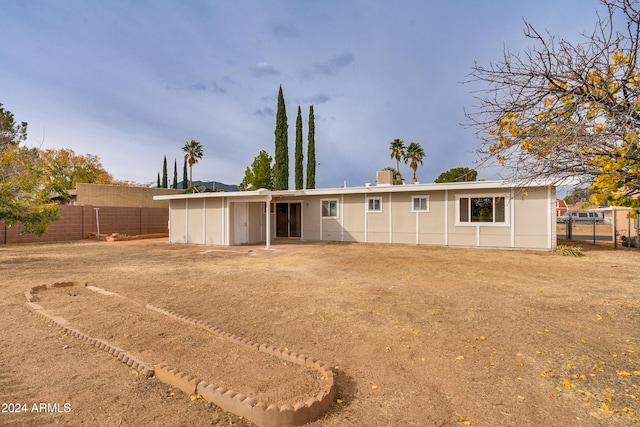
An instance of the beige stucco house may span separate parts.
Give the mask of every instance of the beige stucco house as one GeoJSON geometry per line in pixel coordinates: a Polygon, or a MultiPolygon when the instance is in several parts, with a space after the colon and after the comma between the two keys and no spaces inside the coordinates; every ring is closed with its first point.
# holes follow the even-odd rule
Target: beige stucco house
{"type": "Polygon", "coordinates": [[[267,248],[274,239],[299,239],[303,241],[324,241],[390,243],[450,246],[506,248],[551,249],[556,246],[556,194],[555,187],[540,183],[532,183],[526,188],[517,188],[506,181],[479,181],[472,182],[437,184],[379,185],[326,189],[271,191],[263,189],[256,191],[166,195],[153,196],[155,200],[169,200],[169,242],[208,245],[236,245],[265,242],[267,248]]]}

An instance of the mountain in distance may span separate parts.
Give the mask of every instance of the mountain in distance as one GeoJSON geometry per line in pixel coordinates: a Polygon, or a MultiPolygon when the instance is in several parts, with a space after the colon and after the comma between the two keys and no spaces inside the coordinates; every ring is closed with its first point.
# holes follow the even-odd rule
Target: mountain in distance
{"type": "MultiPolygon", "coordinates": [[[[201,186],[205,186],[209,188],[213,188],[219,191],[226,191],[230,192],[235,191],[239,191],[238,185],[230,184],[226,184],[215,181],[194,181],[193,184],[196,187],[201,186]]],[[[179,181],[177,185],[178,190],[183,188],[182,181],[179,181]]]]}

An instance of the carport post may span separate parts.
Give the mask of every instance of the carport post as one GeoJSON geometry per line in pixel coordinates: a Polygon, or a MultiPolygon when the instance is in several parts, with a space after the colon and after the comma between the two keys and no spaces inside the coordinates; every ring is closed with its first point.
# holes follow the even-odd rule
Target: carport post
{"type": "Polygon", "coordinates": [[[617,249],[617,234],[618,236],[617,227],[617,216],[615,208],[612,208],[613,229],[612,233],[613,233],[614,250],[615,249],[617,249]]]}
{"type": "Polygon", "coordinates": [[[97,240],[100,241],[100,234],[99,217],[99,208],[94,208],[96,214],[97,232],[97,240]]]}
{"type": "Polygon", "coordinates": [[[271,232],[270,227],[271,229],[271,212],[270,214],[271,207],[270,209],[271,196],[268,196],[267,200],[265,203],[265,209],[266,231],[266,249],[270,249],[271,232]]]}

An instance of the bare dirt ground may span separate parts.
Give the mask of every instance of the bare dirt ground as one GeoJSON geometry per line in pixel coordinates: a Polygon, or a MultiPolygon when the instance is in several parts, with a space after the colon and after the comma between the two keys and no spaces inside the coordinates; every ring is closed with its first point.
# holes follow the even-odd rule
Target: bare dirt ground
{"type": "Polygon", "coordinates": [[[70,320],[79,330],[122,346],[150,364],[168,361],[188,373],[216,377],[275,401],[293,399],[312,390],[317,379],[289,366],[272,366],[273,360],[252,356],[208,339],[167,318],[142,311],[146,302],[197,318],[253,341],[305,353],[329,363],[336,374],[336,398],[328,412],[309,426],[627,426],[640,425],[640,251],[611,249],[583,242],[585,257],[565,257],[547,252],[353,244],[275,245],[271,252],[259,247],[221,248],[167,244],[166,238],[144,241],[14,245],[0,247],[0,401],[0,425],[109,425],[114,426],[249,425],[253,424],[157,381],[144,378],[106,353],[47,325],[24,308],[24,291],[31,286],[66,281],[84,282],[128,297],[119,302],[82,289],[39,292],[38,303],[70,320]],[[33,410],[42,402],[60,411],[33,410]],[[8,413],[17,403],[28,411],[8,413]]]}

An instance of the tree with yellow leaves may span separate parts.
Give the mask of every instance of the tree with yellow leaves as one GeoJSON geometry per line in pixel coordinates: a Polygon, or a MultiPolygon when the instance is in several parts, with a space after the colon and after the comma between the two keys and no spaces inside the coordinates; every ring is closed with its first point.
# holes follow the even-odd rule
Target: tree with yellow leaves
{"type": "Polygon", "coordinates": [[[45,169],[48,176],[48,181],[53,185],[57,192],[62,193],[76,188],[77,183],[113,184],[113,177],[103,167],[98,156],[90,154],[82,155],[78,155],[72,149],[65,148],[61,149],[47,149],[39,150],[41,163],[45,169]]]}
{"type": "Polygon", "coordinates": [[[32,233],[40,236],[45,233],[50,222],[59,219],[59,206],[50,200],[50,193],[53,189],[37,149],[24,147],[20,145],[27,137],[27,122],[16,122],[11,112],[3,108],[0,103],[0,220],[9,227],[18,224],[23,224],[23,233],[32,233]]]}
{"type": "Polygon", "coordinates": [[[522,53],[504,52],[502,60],[488,66],[474,65],[468,82],[483,82],[489,86],[477,93],[478,109],[465,114],[482,142],[478,152],[482,160],[494,159],[504,167],[507,177],[522,182],[545,177],[558,184],[567,178],[576,178],[590,185],[592,202],[640,208],[640,72],[638,58],[640,43],[640,3],[636,0],[600,0],[606,12],[599,14],[594,32],[582,36],[586,39],[577,44],[539,31],[525,21],[525,35],[538,45],[522,53]]]}

